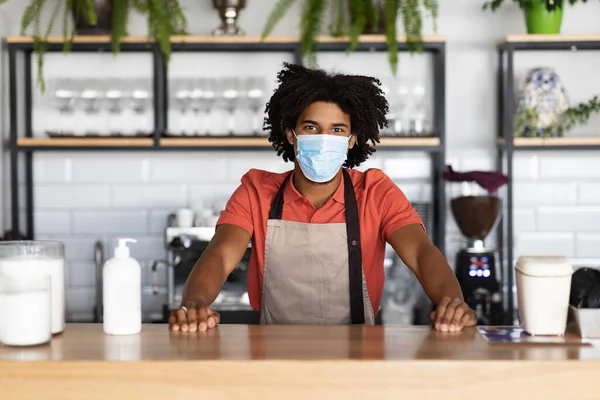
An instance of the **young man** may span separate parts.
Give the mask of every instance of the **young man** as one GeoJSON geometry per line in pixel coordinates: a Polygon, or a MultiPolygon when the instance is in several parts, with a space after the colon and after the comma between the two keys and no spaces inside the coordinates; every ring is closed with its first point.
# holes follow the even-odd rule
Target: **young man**
{"type": "Polygon", "coordinates": [[[271,131],[269,140],[283,160],[295,162],[293,170],[282,174],[252,169],[242,177],[241,184],[231,197],[217,224],[215,235],[195,266],[186,283],[181,307],[172,313],[169,322],[171,330],[203,331],[219,324],[219,315],[210,308],[227,277],[240,261],[251,239],[252,254],[248,272],[248,291],[252,307],[261,313],[261,324],[373,324],[379,308],[385,279],[383,266],[386,242],[391,244],[402,260],[415,274],[436,307],[430,316],[435,329],[454,332],[476,324],[475,314],[463,300],[460,287],[444,257],[428,238],[420,218],[403,193],[381,170],[371,169],[363,173],[352,169],[367,159],[375,151],[371,145],[379,141],[379,130],[385,126],[388,104],[376,79],[362,76],[334,75],[296,65],[285,64],[285,68],[278,75],[279,86],[266,106],[265,130],[271,131]]]}

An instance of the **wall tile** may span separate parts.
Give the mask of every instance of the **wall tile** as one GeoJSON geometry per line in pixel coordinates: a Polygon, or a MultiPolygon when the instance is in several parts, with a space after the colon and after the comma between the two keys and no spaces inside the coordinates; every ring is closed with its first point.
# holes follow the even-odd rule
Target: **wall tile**
{"type": "Polygon", "coordinates": [[[538,179],[539,173],[539,159],[538,155],[521,154],[519,153],[513,157],[513,179],[516,181],[526,181],[538,179]]]}
{"type": "Polygon", "coordinates": [[[90,261],[94,260],[95,248],[96,241],[100,241],[102,245],[105,259],[112,254],[112,249],[108,250],[106,246],[106,238],[101,235],[91,235],[88,237],[84,237],[48,235],[38,235],[35,239],[42,240],[55,240],[63,242],[65,247],[65,258],[70,261],[76,260],[79,261],[90,261]]]}
{"type": "Polygon", "coordinates": [[[188,203],[191,207],[196,208],[201,205],[205,204],[210,207],[212,202],[216,201],[227,201],[240,184],[239,182],[232,182],[225,183],[208,184],[198,185],[190,185],[188,193],[189,193],[188,203]]]}
{"type": "Polygon", "coordinates": [[[575,253],[575,235],[572,233],[548,233],[537,232],[533,233],[523,233],[515,237],[515,261],[520,255],[537,256],[558,256],[573,257],[575,253]]]}
{"type": "Polygon", "coordinates": [[[418,157],[405,155],[392,159],[393,158],[387,159],[384,163],[384,171],[391,179],[429,179],[431,175],[431,160],[426,157],[418,157]]]}
{"type": "Polygon", "coordinates": [[[147,208],[168,207],[174,209],[187,206],[187,185],[179,184],[181,185],[146,185],[124,186],[114,186],[112,189],[112,197],[111,202],[113,207],[124,207],[147,208]]]}
{"type": "Polygon", "coordinates": [[[34,187],[34,206],[36,210],[48,208],[46,209],[84,209],[110,207],[110,186],[100,186],[96,185],[92,186],[46,186],[38,185],[34,187]]]}
{"type": "Polygon", "coordinates": [[[74,288],[75,287],[95,287],[96,281],[96,267],[94,261],[67,261],[68,271],[68,287],[74,288]]]}
{"type": "Polygon", "coordinates": [[[551,182],[544,183],[538,182],[517,182],[513,185],[514,203],[515,207],[550,205],[574,205],[577,201],[577,186],[576,182],[561,183],[551,182]]]}
{"type": "Polygon", "coordinates": [[[72,173],[74,182],[104,183],[111,183],[128,182],[137,183],[144,180],[144,164],[148,161],[133,154],[127,153],[123,154],[105,153],[87,154],[84,156],[80,155],[73,157],[72,164],[72,173]],[[100,164],[103,167],[99,168],[100,164]]]}
{"type": "Polygon", "coordinates": [[[228,164],[228,180],[238,183],[244,174],[245,174],[251,169],[258,169],[276,173],[280,173],[292,170],[294,166],[292,162],[286,162],[279,156],[275,153],[267,152],[261,152],[257,153],[244,153],[242,157],[230,157],[228,164]]]}
{"type": "MultiPolygon", "coordinates": [[[[37,235],[44,234],[55,234],[62,235],[69,234],[71,230],[71,215],[67,212],[34,212],[34,221],[35,231],[37,235]]],[[[21,218],[21,222],[25,223],[25,218],[21,218]]]]}
{"type": "Polygon", "coordinates": [[[230,156],[224,157],[221,153],[203,152],[201,153],[154,154],[150,161],[150,180],[157,182],[176,183],[207,182],[219,182],[227,179],[227,160],[230,156]]]}
{"type": "Polygon", "coordinates": [[[600,182],[580,182],[579,187],[578,202],[582,205],[600,205],[600,182]]]}
{"type": "Polygon", "coordinates": [[[531,232],[536,231],[536,214],[535,209],[515,209],[513,212],[513,231],[515,235],[525,232],[531,232]]]}
{"type": "Polygon", "coordinates": [[[126,235],[145,234],[147,231],[147,213],[144,211],[128,211],[126,212],[74,212],[72,215],[72,229],[74,234],[111,234],[126,235]]]}
{"type": "Polygon", "coordinates": [[[600,206],[598,207],[541,207],[538,211],[538,216],[537,227],[539,231],[554,232],[566,231],[575,232],[581,232],[600,231],[600,206]]]}
{"type": "MultiPolygon", "coordinates": [[[[63,183],[70,182],[72,177],[72,163],[70,158],[64,153],[59,153],[57,154],[43,154],[36,156],[33,168],[33,177],[35,182],[44,183],[63,183]]],[[[24,168],[19,176],[24,177],[24,168]]]]}
{"type": "Polygon", "coordinates": [[[574,152],[573,153],[549,154],[541,155],[539,172],[542,179],[554,179],[558,178],[571,179],[600,178],[600,157],[595,153],[586,152],[582,154],[574,152]]]}
{"type": "Polygon", "coordinates": [[[581,233],[576,235],[576,257],[583,258],[593,258],[600,259],[600,234],[595,234],[581,233]]]}
{"type": "MultiPolygon", "coordinates": [[[[147,262],[141,262],[142,270],[142,286],[152,287],[153,283],[152,278],[152,266],[154,263],[152,260],[147,262]]],[[[161,263],[162,264],[157,264],[156,283],[157,287],[166,287],[167,283],[166,273],[167,269],[165,265],[161,263]]]]}
{"type": "Polygon", "coordinates": [[[75,288],[67,287],[66,293],[67,313],[83,315],[91,314],[96,304],[95,293],[95,289],[91,287],[81,288],[75,288]]]}
{"type": "Polygon", "coordinates": [[[167,224],[167,219],[169,214],[172,214],[176,211],[173,209],[166,209],[168,210],[160,209],[153,209],[149,212],[148,221],[149,226],[148,231],[149,234],[154,235],[164,234],[167,224]]]}

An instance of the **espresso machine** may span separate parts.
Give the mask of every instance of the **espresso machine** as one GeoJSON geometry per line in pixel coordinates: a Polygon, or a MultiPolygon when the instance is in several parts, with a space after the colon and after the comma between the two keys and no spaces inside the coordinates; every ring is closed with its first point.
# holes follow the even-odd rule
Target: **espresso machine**
{"type": "Polygon", "coordinates": [[[450,166],[444,172],[444,177],[448,180],[456,183],[452,189],[452,198],[450,202],[452,213],[460,231],[466,239],[465,246],[458,251],[455,262],[455,273],[462,290],[465,301],[476,313],[478,324],[487,325],[501,325],[505,323],[505,313],[503,307],[500,280],[500,272],[496,262],[497,258],[496,249],[486,244],[485,239],[496,226],[500,219],[502,208],[502,200],[494,194],[508,179],[505,175],[494,172],[484,172],[478,171],[463,173],[454,172],[450,166]]]}
{"type": "MultiPolygon", "coordinates": [[[[167,322],[170,312],[180,306],[185,283],[196,262],[207,247],[215,232],[215,227],[200,226],[184,227],[177,227],[175,221],[175,215],[169,215],[165,233],[166,260],[155,261],[152,265],[152,282],[158,282],[159,266],[164,264],[166,276],[166,297],[163,304],[163,322],[167,322]]],[[[219,312],[222,324],[259,324],[259,313],[253,310],[250,305],[247,290],[247,272],[251,251],[250,244],[239,265],[230,274],[217,298],[211,306],[213,310],[219,312]]],[[[160,295],[158,284],[153,284],[153,291],[155,295],[160,295]]]]}

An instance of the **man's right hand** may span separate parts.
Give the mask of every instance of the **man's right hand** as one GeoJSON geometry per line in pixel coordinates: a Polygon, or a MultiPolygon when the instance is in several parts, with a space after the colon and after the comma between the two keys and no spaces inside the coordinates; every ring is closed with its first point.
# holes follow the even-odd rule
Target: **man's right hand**
{"type": "Polygon", "coordinates": [[[220,321],[220,317],[219,313],[214,311],[208,307],[196,307],[193,305],[181,307],[171,312],[169,319],[169,326],[170,330],[175,331],[189,332],[204,331],[217,326],[220,321]]]}

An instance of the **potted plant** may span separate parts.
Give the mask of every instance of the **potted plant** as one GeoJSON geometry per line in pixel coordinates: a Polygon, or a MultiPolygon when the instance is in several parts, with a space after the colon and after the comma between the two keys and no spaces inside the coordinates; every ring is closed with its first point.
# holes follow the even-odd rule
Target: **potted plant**
{"type": "MultiPolygon", "coordinates": [[[[507,0],[518,4],[524,13],[528,34],[559,34],[561,29],[563,11],[566,0],[507,0]]],[[[506,0],[491,0],[483,4],[483,9],[490,9],[494,11],[500,7],[506,0]]],[[[568,0],[568,3],[572,5],[580,1],[586,4],[587,0],[568,0]]]]}
{"type": "MultiPolygon", "coordinates": [[[[21,21],[21,35],[30,34],[33,38],[38,67],[38,82],[43,93],[45,87],[43,72],[44,56],[47,44],[47,38],[52,32],[60,13],[62,16],[62,33],[65,43],[63,48],[65,53],[70,51],[75,35],[79,33],[89,34],[110,34],[112,49],[116,55],[119,51],[122,38],[127,35],[127,26],[129,14],[134,10],[146,14],[148,22],[148,33],[159,45],[168,63],[170,56],[171,48],[170,35],[186,34],[187,28],[186,17],[177,0],[30,0],[24,11],[21,21]],[[51,14],[46,27],[42,29],[42,18],[48,8],[51,14]],[[102,25],[94,29],[100,19],[102,25]],[[78,28],[84,31],[79,32],[78,28]],[[110,12],[110,16],[105,15],[110,12]]],[[[0,0],[1,5],[9,0],[0,0]]]]}
{"type": "MultiPolygon", "coordinates": [[[[438,12],[438,0],[413,0],[409,1],[393,0],[304,0],[300,19],[300,36],[302,52],[302,57],[308,59],[309,64],[315,64],[316,58],[316,38],[321,32],[324,14],[331,9],[333,18],[329,27],[330,35],[337,37],[348,36],[350,41],[348,52],[356,49],[360,35],[366,33],[385,33],[388,50],[390,66],[394,75],[397,71],[398,58],[397,45],[397,34],[396,23],[399,16],[401,17],[407,39],[407,43],[411,53],[422,50],[422,37],[423,9],[430,13],[434,21],[434,27],[437,31],[436,23],[438,12]]],[[[271,12],[267,20],[262,33],[262,39],[268,36],[286,13],[297,0],[278,0],[271,12]]]]}

